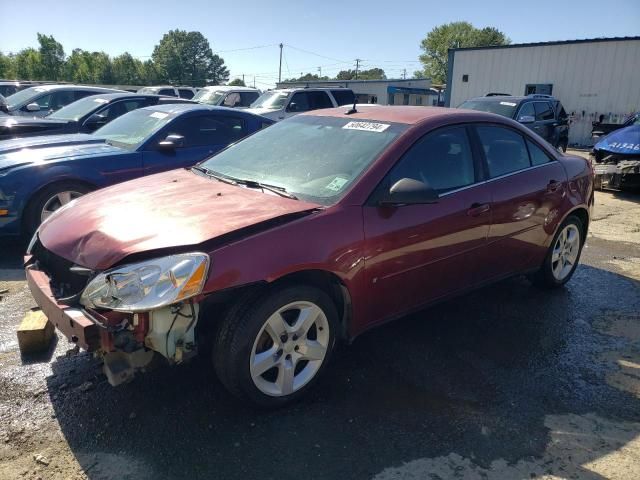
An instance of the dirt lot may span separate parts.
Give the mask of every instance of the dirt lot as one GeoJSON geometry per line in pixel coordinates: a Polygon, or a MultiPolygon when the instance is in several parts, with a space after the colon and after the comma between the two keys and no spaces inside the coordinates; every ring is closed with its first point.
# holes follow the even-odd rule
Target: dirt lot
{"type": "Polygon", "coordinates": [[[8,289],[0,301],[0,479],[145,479],[184,478],[373,479],[424,478],[507,479],[527,478],[640,479],[640,195],[597,193],[595,216],[579,269],[568,287],[554,292],[539,292],[524,277],[509,280],[370,332],[339,351],[318,388],[304,402],[286,410],[264,414],[239,406],[216,381],[206,359],[179,368],[155,370],[120,388],[110,388],[95,361],[60,338],[50,352],[37,358],[20,358],[14,331],[25,310],[33,305],[20,268],[20,244],[0,243],[0,290],[8,289]]]}

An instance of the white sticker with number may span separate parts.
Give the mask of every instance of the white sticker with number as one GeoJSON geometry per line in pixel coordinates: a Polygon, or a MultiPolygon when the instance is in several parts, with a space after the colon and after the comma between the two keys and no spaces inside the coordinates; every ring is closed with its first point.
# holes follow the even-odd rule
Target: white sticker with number
{"type": "Polygon", "coordinates": [[[356,121],[352,121],[341,127],[344,129],[360,130],[365,131],[375,132],[379,133],[385,131],[391,125],[387,124],[368,122],[356,121]]]}
{"type": "Polygon", "coordinates": [[[499,105],[512,106],[516,106],[516,103],[503,101],[499,103],[501,104],[499,105]]]}
{"type": "Polygon", "coordinates": [[[150,116],[150,117],[159,119],[163,119],[167,117],[168,115],[167,113],[159,112],[153,112],[150,116]]]}
{"type": "Polygon", "coordinates": [[[341,190],[344,185],[348,182],[348,180],[340,177],[335,177],[325,188],[330,190],[337,191],[341,190]]]}

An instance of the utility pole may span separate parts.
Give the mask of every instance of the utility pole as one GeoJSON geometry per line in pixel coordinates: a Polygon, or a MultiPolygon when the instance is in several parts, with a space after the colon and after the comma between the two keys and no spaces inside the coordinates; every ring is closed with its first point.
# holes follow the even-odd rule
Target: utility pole
{"type": "Polygon", "coordinates": [[[279,79],[278,81],[280,84],[281,80],[281,75],[282,59],[283,49],[283,45],[281,42],[279,45],[280,50],[279,67],[279,79]]]}
{"type": "Polygon", "coordinates": [[[356,81],[358,78],[359,65],[362,60],[357,58],[355,61],[356,63],[355,76],[356,81]]]}
{"type": "Polygon", "coordinates": [[[407,68],[403,69],[403,79],[406,79],[406,69],[407,68]]]}
{"type": "Polygon", "coordinates": [[[242,74],[242,82],[244,86],[245,84],[245,74],[242,74]]]}
{"type": "Polygon", "coordinates": [[[256,88],[256,78],[254,74],[253,83],[253,88],[256,88]]]}
{"type": "Polygon", "coordinates": [[[319,73],[319,77],[322,77],[322,68],[320,65],[318,68],[319,73]]]}

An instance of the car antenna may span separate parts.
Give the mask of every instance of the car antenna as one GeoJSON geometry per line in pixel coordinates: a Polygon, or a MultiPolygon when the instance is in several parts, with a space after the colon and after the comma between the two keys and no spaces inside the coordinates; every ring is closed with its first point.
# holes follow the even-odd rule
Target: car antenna
{"type": "Polygon", "coordinates": [[[357,97],[354,97],[354,102],[352,108],[345,112],[345,115],[350,115],[358,112],[356,108],[357,101],[357,97]]]}

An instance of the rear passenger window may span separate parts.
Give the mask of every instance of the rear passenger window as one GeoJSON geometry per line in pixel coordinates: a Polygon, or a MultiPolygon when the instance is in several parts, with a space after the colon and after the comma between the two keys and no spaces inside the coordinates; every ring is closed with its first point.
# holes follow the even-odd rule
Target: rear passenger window
{"type": "Polygon", "coordinates": [[[553,160],[539,147],[531,141],[527,140],[527,145],[529,152],[532,166],[541,165],[549,162],[553,160]]]}
{"type": "Polygon", "coordinates": [[[355,100],[355,96],[352,90],[332,90],[331,92],[333,96],[336,101],[338,106],[347,105],[352,105],[355,100]]]}
{"type": "Polygon", "coordinates": [[[535,118],[536,113],[534,108],[533,103],[526,103],[522,105],[518,114],[517,120],[520,121],[522,117],[526,116],[530,116],[535,118]]]}
{"type": "Polygon", "coordinates": [[[176,96],[175,93],[176,92],[172,89],[160,89],[158,93],[159,95],[170,96],[176,96]]]}
{"type": "Polygon", "coordinates": [[[519,134],[509,129],[495,126],[484,126],[476,128],[484,151],[488,166],[490,177],[493,178],[530,167],[529,155],[523,137],[519,134]]]}
{"type": "Polygon", "coordinates": [[[445,192],[473,184],[475,180],[475,173],[472,153],[464,126],[439,130],[429,134],[417,141],[401,159],[389,174],[389,187],[402,178],[409,178],[427,183],[439,193],[445,192]]]}
{"type": "Polygon", "coordinates": [[[554,119],[554,113],[550,103],[548,102],[535,102],[536,118],[537,121],[552,120],[554,119]]]}

